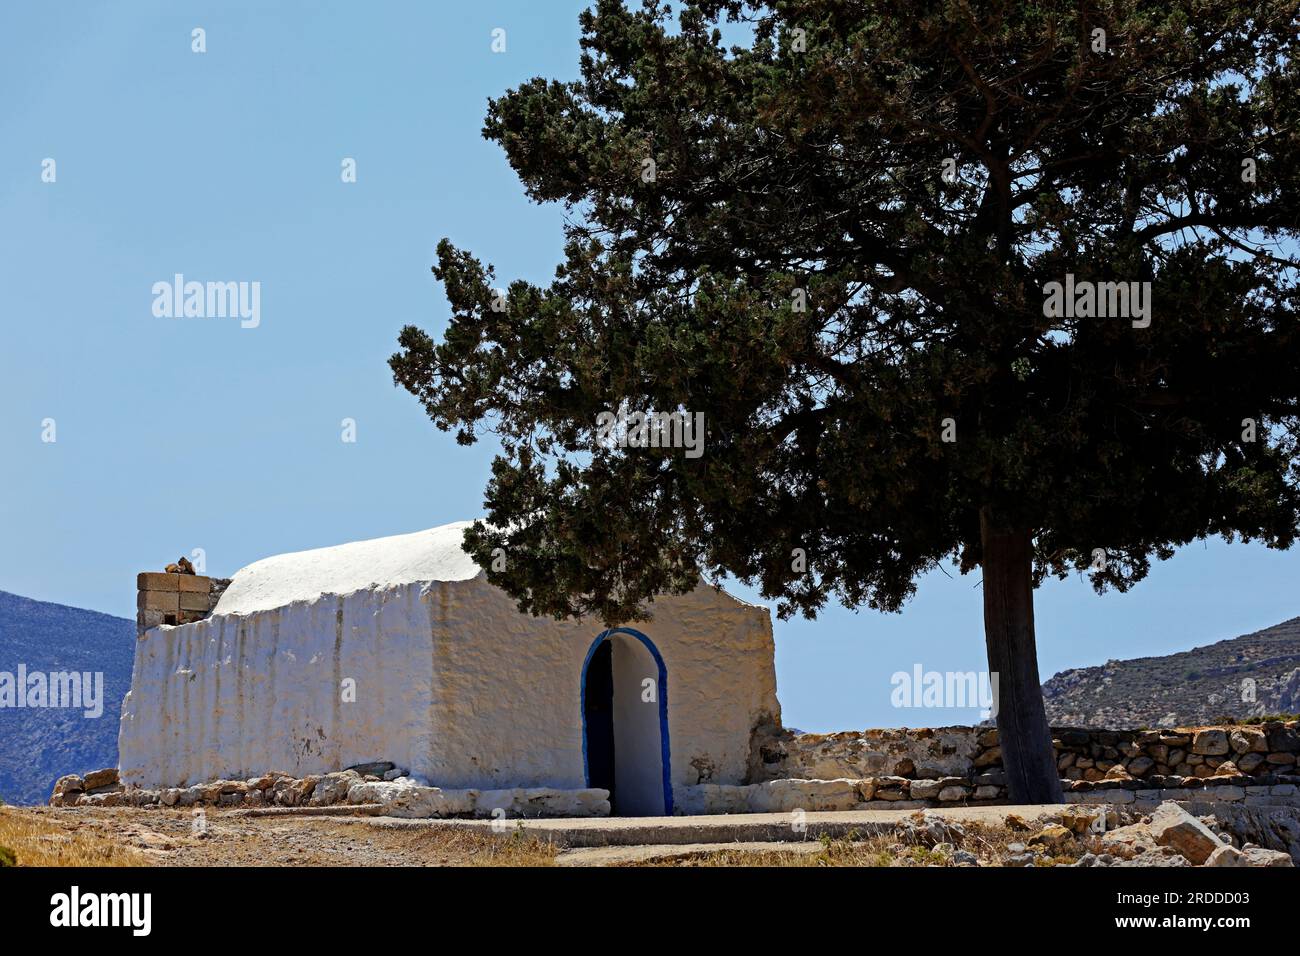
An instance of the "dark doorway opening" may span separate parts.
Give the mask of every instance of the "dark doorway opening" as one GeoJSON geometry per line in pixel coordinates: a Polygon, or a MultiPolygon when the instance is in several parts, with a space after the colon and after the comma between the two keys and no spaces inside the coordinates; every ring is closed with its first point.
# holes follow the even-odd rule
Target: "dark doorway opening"
{"type": "Polygon", "coordinates": [[[587,668],[584,701],[584,714],[586,733],[586,755],[589,787],[609,790],[611,807],[616,807],[615,786],[614,696],[612,640],[603,640],[592,655],[587,668]]]}

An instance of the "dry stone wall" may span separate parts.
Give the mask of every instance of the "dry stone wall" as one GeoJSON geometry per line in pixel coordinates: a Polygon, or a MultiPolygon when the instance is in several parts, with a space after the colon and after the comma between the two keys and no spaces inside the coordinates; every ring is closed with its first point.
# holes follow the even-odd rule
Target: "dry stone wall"
{"type": "MultiPolygon", "coordinates": [[[[883,729],[822,735],[775,732],[755,744],[751,785],[744,787],[700,786],[691,788],[680,802],[683,812],[738,812],[752,810],[907,808],[1004,802],[1008,794],[996,728],[945,727],[912,729],[883,729]]],[[[1163,800],[1251,805],[1300,804],[1300,721],[1271,721],[1256,725],[1231,725],[1150,730],[1104,730],[1053,728],[1053,742],[1067,803],[1156,805],[1163,800]]]]}

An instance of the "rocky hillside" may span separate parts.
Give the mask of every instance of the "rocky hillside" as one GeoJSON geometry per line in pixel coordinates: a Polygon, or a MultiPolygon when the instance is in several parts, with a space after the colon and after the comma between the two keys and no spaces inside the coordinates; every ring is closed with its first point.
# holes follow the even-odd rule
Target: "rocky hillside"
{"type": "Polygon", "coordinates": [[[1246,719],[1250,717],[1300,712],[1300,617],[1260,631],[1167,656],[1108,661],[1106,665],[1062,671],[1042,685],[1050,724],[1056,726],[1129,728],[1182,726],[1214,723],[1226,718],[1246,719]]]}
{"type": "Polygon", "coordinates": [[[88,771],[117,765],[117,736],[122,698],[129,689],[135,640],[135,622],[104,614],[30,599],[0,591],[0,799],[12,804],[42,803],[48,798],[55,780],[63,774],[88,771]],[[84,709],[45,707],[15,707],[10,699],[21,667],[28,675],[78,671],[103,674],[102,714],[86,718],[84,709]]]}

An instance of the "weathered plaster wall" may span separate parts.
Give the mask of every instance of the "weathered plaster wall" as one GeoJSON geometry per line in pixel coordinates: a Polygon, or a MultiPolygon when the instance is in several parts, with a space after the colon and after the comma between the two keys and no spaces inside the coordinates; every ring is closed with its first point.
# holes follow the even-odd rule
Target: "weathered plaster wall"
{"type": "MultiPolygon", "coordinates": [[[[194,624],[149,629],[137,643],[132,689],[124,701],[119,742],[122,781],[142,788],[181,787],[218,779],[243,779],[273,769],[299,776],[327,772],[372,759],[392,760],[433,785],[450,788],[583,787],[580,681],[583,659],[601,627],[593,623],[563,623],[521,615],[505,594],[478,577],[463,580],[405,583],[295,601],[286,606],[232,614],[219,605],[214,616],[194,624]],[[344,700],[345,678],[355,682],[355,701],[344,700]]],[[[654,619],[637,627],[655,643],[665,661],[673,788],[700,782],[742,783],[746,777],[752,727],[767,717],[779,717],[768,612],[702,586],[690,595],[659,599],[654,619]]],[[[239,574],[229,592],[238,597],[239,574]]]]}

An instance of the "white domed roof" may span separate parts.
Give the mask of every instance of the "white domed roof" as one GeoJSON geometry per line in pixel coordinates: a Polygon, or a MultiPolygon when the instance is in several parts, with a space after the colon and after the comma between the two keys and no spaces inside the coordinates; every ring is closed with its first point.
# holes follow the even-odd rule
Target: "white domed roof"
{"type": "Polygon", "coordinates": [[[462,549],[463,531],[473,522],[461,521],[423,531],[274,556],[253,563],[237,571],[213,612],[217,614],[244,614],[278,608],[297,601],[311,601],[325,594],[347,594],[370,588],[382,588],[416,582],[470,580],[482,572],[462,549]]]}

